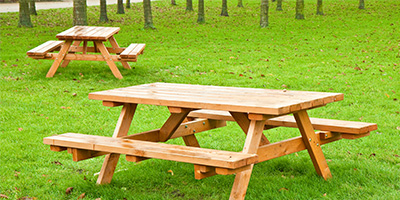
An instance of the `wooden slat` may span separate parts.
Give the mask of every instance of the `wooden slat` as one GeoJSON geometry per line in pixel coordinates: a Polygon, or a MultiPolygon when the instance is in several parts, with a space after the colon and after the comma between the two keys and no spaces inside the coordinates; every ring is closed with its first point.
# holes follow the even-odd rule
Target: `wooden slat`
{"type": "Polygon", "coordinates": [[[138,55],[142,54],[145,47],[145,44],[130,44],[120,55],[121,59],[135,59],[137,56],[138,55]]]}
{"type": "Polygon", "coordinates": [[[60,47],[64,44],[64,41],[56,41],[50,40],[52,41],[48,41],[28,51],[27,54],[29,56],[43,56],[49,52],[53,51],[60,47]]]}
{"type": "Polygon", "coordinates": [[[272,90],[248,88],[223,87],[211,86],[182,84],[160,83],[153,83],[105,91],[90,93],[89,98],[91,99],[113,101],[123,101],[131,103],[135,103],[182,107],[198,109],[227,110],[237,112],[248,112],[258,114],[263,114],[278,115],[287,114],[298,110],[293,109],[308,109],[318,107],[330,102],[338,101],[343,99],[343,94],[337,93],[326,93],[312,92],[294,91],[272,90]]]}
{"type": "Polygon", "coordinates": [[[85,26],[75,26],[63,32],[56,35],[57,38],[61,40],[90,40],[95,41],[93,40],[101,41],[105,41],[109,38],[115,34],[119,32],[120,28],[118,27],[105,27],[85,26]]]}
{"type": "Polygon", "coordinates": [[[110,152],[118,154],[124,154],[136,156],[162,159],[197,164],[233,169],[245,166],[257,162],[257,154],[249,154],[225,151],[183,146],[149,142],[145,141],[129,140],[117,138],[69,133],[60,135],[47,137],[43,140],[45,144],[74,148],[106,152],[110,152]]]}
{"type": "MultiPolygon", "coordinates": [[[[372,131],[377,130],[377,124],[375,123],[358,122],[352,121],[347,121],[330,119],[314,118],[310,118],[312,124],[315,130],[318,130],[335,132],[351,134],[364,134],[372,131]]],[[[206,110],[196,110],[189,113],[188,117],[205,118],[220,120],[234,121],[229,112],[224,111],[206,110]]],[[[290,127],[297,128],[296,122],[293,116],[287,115],[269,119],[266,121],[266,125],[280,127],[278,126],[286,127],[290,127]]]]}

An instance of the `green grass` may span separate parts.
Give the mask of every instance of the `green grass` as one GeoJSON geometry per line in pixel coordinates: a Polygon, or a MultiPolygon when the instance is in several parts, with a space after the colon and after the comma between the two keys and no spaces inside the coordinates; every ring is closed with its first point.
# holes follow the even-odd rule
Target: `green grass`
{"type": "MultiPolygon", "coordinates": [[[[25,197],[35,197],[39,199],[77,199],[80,194],[85,193],[87,199],[228,199],[234,176],[216,176],[198,181],[193,178],[193,165],[161,160],[149,160],[136,164],[121,159],[111,184],[102,186],[95,185],[96,173],[101,169],[102,157],[74,163],[70,154],[53,152],[41,140],[47,136],[69,132],[111,136],[121,108],[109,108],[102,106],[100,101],[88,100],[88,93],[96,91],[154,82],[188,83],[195,84],[344,93],[345,100],[308,112],[314,117],[373,122],[378,124],[378,130],[367,137],[355,140],[341,140],[322,147],[333,175],[332,179],[325,181],[316,174],[307,152],[301,152],[255,165],[246,199],[397,199],[400,194],[400,99],[400,18],[398,14],[400,3],[393,0],[366,0],[366,10],[358,10],[358,1],[324,0],[324,16],[316,16],[316,1],[306,1],[305,20],[294,20],[295,0],[285,1],[282,12],[275,11],[275,3],[270,3],[270,26],[264,29],[259,28],[259,1],[244,1],[244,8],[237,8],[235,0],[228,3],[230,17],[219,17],[221,1],[206,1],[206,24],[196,24],[197,12],[185,13],[185,1],[178,1],[178,6],[171,6],[168,1],[152,2],[155,31],[143,30],[142,3],[135,4],[122,15],[116,15],[116,5],[108,5],[108,16],[112,21],[106,24],[98,23],[99,7],[88,7],[89,24],[95,26],[121,26],[121,31],[115,36],[121,47],[133,43],[146,43],[145,53],[132,66],[136,68],[128,71],[118,64],[124,78],[120,81],[114,77],[105,62],[73,61],[67,68],[60,68],[53,78],[44,78],[53,61],[49,60],[34,60],[26,56],[27,51],[48,40],[55,40],[56,34],[72,26],[72,9],[38,10],[38,16],[31,17],[35,28],[17,28],[19,13],[0,13],[0,193],[14,199],[25,197]],[[74,187],[72,194],[64,194],[68,187],[74,187]],[[173,170],[173,176],[167,170],[173,170]]],[[[230,122],[227,127],[197,135],[202,147],[240,151],[245,137],[238,126],[230,122]]],[[[130,133],[149,130],[160,127],[169,114],[165,107],[140,105],[130,133]]],[[[278,128],[264,132],[272,142],[300,135],[295,129],[278,128]]],[[[183,144],[182,139],[171,141],[176,144],[183,144]]],[[[194,1],[195,11],[198,4],[194,1]]]]}

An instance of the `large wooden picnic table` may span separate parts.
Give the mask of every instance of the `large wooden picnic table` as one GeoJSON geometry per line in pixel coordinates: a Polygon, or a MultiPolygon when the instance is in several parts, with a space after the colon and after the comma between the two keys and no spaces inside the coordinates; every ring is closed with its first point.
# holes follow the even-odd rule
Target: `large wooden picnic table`
{"type": "Polygon", "coordinates": [[[35,59],[54,59],[54,61],[46,76],[47,77],[53,77],[59,66],[66,67],[71,60],[106,61],[112,72],[115,77],[121,79],[123,78],[120,72],[114,62],[121,62],[124,68],[131,69],[131,68],[128,62],[136,62],[136,57],[143,52],[145,44],[131,44],[128,48],[120,47],[114,37],[121,29],[118,27],[108,27],[86,26],[75,26],[56,35],[56,37],[61,41],[49,41],[27,52],[27,55],[35,59]],[[111,43],[111,47],[106,47],[105,42],[111,43]],[[57,53],[48,53],[56,50],[60,51],[57,53]],[[88,46],[89,41],[94,46],[88,46]],[[88,54],[91,53],[101,53],[99,54],[88,54]],[[82,42],[84,44],[80,46],[82,42]]]}
{"type": "MultiPolygon", "coordinates": [[[[73,155],[75,161],[81,160],[100,155],[106,155],[97,183],[102,184],[110,182],[117,164],[120,154],[126,154],[126,160],[137,162],[152,158],[171,160],[182,162],[193,163],[195,167],[195,178],[200,179],[218,174],[236,174],[230,197],[232,199],[244,199],[254,164],[260,162],[284,155],[307,149],[316,170],[319,175],[326,179],[332,176],[321,148],[322,144],[342,139],[340,133],[323,132],[323,136],[315,133],[312,122],[320,129],[331,128],[337,125],[322,121],[311,121],[306,111],[343,99],[343,94],[335,93],[294,91],[197,85],[164,83],[147,84],[90,93],[89,99],[104,101],[103,105],[112,107],[123,106],[112,138],[69,133],[45,138],[44,143],[52,145],[53,150],[58,151],[68,149],[73,155]],[[201,148],[196,138],[195,133],[223,126],[226,120],[236,121],[247,135],[241,152],[221,151],[201,148]],[[128,135],[132,119],[138,104],[165,106],[169,108],[170,116],[160,129],[128,135]],[[297,127],[302,137],[271,144],[262,132],[266,127],[279,126],[286,126],[297,127]],[[170,139],[182,137],[187,147],[162,143],[170,139]],[[289,115],[293,113],[292,122],[288,119],[273,120],[289,115]],[[204,110],[213,110],[209,116],[200,113],[204,110]],[[212,119],[218,112],[228,113],[212,119]],[[205,120],[200,118],[211,118],[205,120]]],[[[350,133],[365,135],[376,128],[376,124],[364,123],[360,125],[369,129],[361,132],[350,133]]],[[[342,129],[352,127],[354,125],[341,122],[342,129]]],[[[343,138],[353,139],[347,135],[343,134],[343,138]]],[[[355,129],[360,130],[360,126],[355,129]]]]}

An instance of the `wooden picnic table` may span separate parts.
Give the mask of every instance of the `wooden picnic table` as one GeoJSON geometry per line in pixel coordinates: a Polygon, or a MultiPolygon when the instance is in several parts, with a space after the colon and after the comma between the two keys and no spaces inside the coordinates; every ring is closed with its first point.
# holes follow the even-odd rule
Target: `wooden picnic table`
{"type": "Polygon", "coordinates": [[[343,93],[333,93],[296,91],[197,85],[164,83],[153,83],[90,93],[89,99],[104,101],[102,105],[112,107],[123,106],[112,138],[108,137],[69,133],[44,138],[44,143],[51,145],[52,151],[59,151],[68,150],[73,156],[74,162],[102,155],[106,155],[97,183],[101,184],[110,183],[120,155],[125,153],[127,161],[138,162],[153,158],[185,162],[194,164],[195,179],[200,179],[219,174],[223,175],[236,174],[231,192],[230,199],[244,199],[254,164],[307,149],[316,170],[319,175],[326,179],[332,176],[322,151],[321,145],[341,139],[352,139],[367,136],[369,132],[376,129],[376,124],[371,123],[309,118],[307,110],[323,106],[343,99],[343,93]],[[227,125],[225,121],[236,121],[247,136],[241,152],[225,151],[201,148],[194,134],[227,125]],[[132,119],[138,104],[148,104],[168,107],[170,116],[161,128],[154,130],[128,135],[132,119]],[[271,144],[263,133],[263,130],[281,126],[298,128],[301,136],[271,144]],[[180,146],[163,143],[167,140],[182,137],[187,146],[180,146]],[[323,131],[315,132],[316,128],[323,131]]]}
{"type": "Polygon", "coordinates": [[[119,46],[114,36],[116,34],[120,31],[120,27],[107,27],[85,26],[75,26],[56,35],[56,37],[61,41],[49,41],[27,52],[27,55],[35,59],[54,59],[54,61],[46,76],[47,77],[53,77],[59,66],[66,67],[71,60],[106,61],[115,77],[121,79],[123,78],[120,72],[114,62],[121,62],[124,68],[131,69],[131,68],[128,62],[136,62],[138,55],[142,54],[145,46],[145,44],[131,44],[129,47],[125,48],[119,46]],[[106,47],[104,43],[108,41],[111,45],[111,47],[106,47]],[[93,46],[88,46],[88,42],[93,43],[93,46]],[[51,53],[49,52],[58,51],[59,49],[59,53],[51,53]],[[98,53],[96,54],[87,54],[90,53],[98,53]]]}

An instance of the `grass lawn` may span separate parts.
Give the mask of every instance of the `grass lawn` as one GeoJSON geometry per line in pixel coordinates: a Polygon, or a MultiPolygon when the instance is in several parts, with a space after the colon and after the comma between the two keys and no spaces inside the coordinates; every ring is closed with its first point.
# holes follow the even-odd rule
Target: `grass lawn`
{"type": "MultiPolygon", "coordinates": [[[[47,10],[38,10],[38,16],[31,17],[35,28],[18,28],[18,13],[0,13],[0,193],[10,199],[76,199],[85,192],[85,199],[228,199],[234,176],[217,176],[195,181],[191,164],[152,159],[136,164],[120,159],[112,184],[99,186],[95,183],[104,157],[99,157],[79,162],[73,162],[70,154],[53,152],[41,142],[44,137],[67,132],[111,136],[119,115],[121,107],[111,108],[102,106],[100,101],[88,100],[88,93],[102,90],[154,82],[160,82],[330,92],[344,93],[345,100],[309,111],[310,116],[317,117],[378,123],[378,129],[369,136],[355,140],[341,140],[322,147],[334,178],[325,181],[317,175],[306,151],[293,154],[258,164],[254,168],[247,193],[246,199],[397,199],[400,195],[400,3],[394,0],[366,0],[366,10],[358,10],[358,0],[324,0],[324,16],[316,16],[316,1],[305,1],[305,20],[295,20],[295,0],[283,1],[283,11],[275,11],[276,2],[270,3],[270,24],[268,28],[259,28],[259,0],[244,1],[244,8],[236,8],[237,1],[228,1],[229,17],[219,17],[221,1],[206,1],[206,24],[196,24],[197,12],[185,12],[185,1],[179,0],[177,6],[171,6],[167,0],[152,2],[154,24],[158,30],[143,30],[143,11],[141,3],[135,4],[122,15],[116,14],[116,5],[108,5],[109,24],[98,23],[99,7],[88,7],[89,25],[121,27],[121,31],[115,36],[120,46],[127,46],[131,43],[146,43],[145,53],[139,57],[138,62],[130,64],[136,69],[128,70],[117,64],[124,78],[120,81],[114,77],[105,62],[74,61],[66,68],[59,68],[54,78],[44,78],[53,60],[35,60],[27,57],[25,52],[49,40],[56,40],[55,35],[72,26],[72,8],[47,10]],[[73,187],[71,194],[65,194],[68,187],[73,187]]],[[[244,141],[244,135],[236,124],[228,123],[228,127],[197,134],[201,146],[208,148],[240,151],[244,141]]],[[[132,133],[159,128],[168,116],[168,110],[164,107],[139,105],[131,129],[132,133]]],[[[264,132],[271,142],[300,135],[295,129],[279,128],[264,132]]],[[[169,143],[184,144],[180,138],[169,143]]],[[[197,11],[197,0],[193,7],[197,11]]]]}

